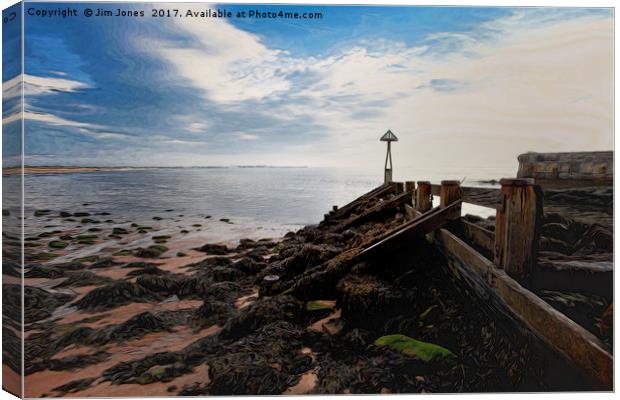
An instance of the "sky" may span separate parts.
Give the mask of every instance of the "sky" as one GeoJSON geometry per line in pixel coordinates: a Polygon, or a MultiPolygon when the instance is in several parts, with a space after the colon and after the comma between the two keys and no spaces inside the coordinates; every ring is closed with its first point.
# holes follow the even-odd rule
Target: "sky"
{"type": "MultiPolygon", "coordinates": [[[[310,12],[322,12],[322,19],[251,19],[151,18],[151,4],[101,4],[102,9],[145,10],[146,17],[83,17],[85,5],[26,3],[26,10],[77,8],[80,16],[72,18],[25,16],[25,163],[31,165],[164,166],[236,165],[323,166],[371,170],[383,168],[386,146],[377,139],[389,128],[400,138],[393,147],[394,169],[431,167],[437,165],[459,168],[511,167],[516,171],[516,155],[526,152],[609,150],[613,149],[613,11],[609,9],[559,8],[502,8],[330,6],[258,6],[157,4],[158,8],[200,11],[210,9],[310,12]]],[[[3,69],[5,103],[19,91],[19,70],[3,69]]],[[[6,133],[18,126],[19,115],[5,112],[2,119],[6,133]]],[[[11,135],[5,135],[4,146],[13,146],[11,135]]]]}

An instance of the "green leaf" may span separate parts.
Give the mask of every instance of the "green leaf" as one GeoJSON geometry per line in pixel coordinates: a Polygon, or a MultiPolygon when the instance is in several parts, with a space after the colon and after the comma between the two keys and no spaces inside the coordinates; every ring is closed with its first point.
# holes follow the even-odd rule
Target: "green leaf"
{"type": "Polygon", "coordinates": [[[310,301],[306,303],[306,310],[310,312],[319,311],[333,310],[333,305],[328,302],[323,301],[319,300],[314,300],[316,301],[310,301]]]}
{"type": "Polygon", "coordinates": [[[381,346],[386,346],[410,356],[416,357],[426,362],[433,361],[439,359],[451,359],[457,356],[449,350],[441,346],[430,343],[419,341],[402,334],[394,334],[392,335],[382,336],[375,341],[375,344],[381,346]]]}

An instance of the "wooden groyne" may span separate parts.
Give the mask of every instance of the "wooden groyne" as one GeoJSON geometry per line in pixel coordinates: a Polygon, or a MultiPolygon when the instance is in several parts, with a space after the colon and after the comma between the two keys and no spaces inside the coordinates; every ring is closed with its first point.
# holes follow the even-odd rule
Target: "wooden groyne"
{"type": "Polygon", "coordinates": [[[424,237],[433,242],[446,257],[449,273],[473,294],[483,299],[492,311],[508,316],[543,341],[547,347],[573,366],[599,390],[613,390],[613,357],[600,339],[535,294],[535,289],[547,285],[566,286],[566,290],[579,290],[592,291],[593,287],[608,294],[612,284],[608,272],[594,261],[583,260],[577,273],[569,268],[541,269],[538,262],[543,212],[543,194],[541,188],[531,179],[501,179],[499,189],[464,187],[457,181],[442,181],[440,186],[425,181],[394,182],[382,185],[345,206],[334,210],[325,216],[327,221],[351,215],[344,224],[356,224],[392,207],[404,207],[408,220],[366,244],[351,256],[357,260],[396,251],[413,251],[413,241],[424,237]],[[461,203],[468,203],[496,210],[494,232],[471,222],[461,216],[461,203]],[[362,202],[367,204],[373,199],[377,199],[376,205],[363,209],[358,209],[362,202]],[[439,205],[433,207],[433,196],[440,196],[439,205]],[[386,201],[378,199],[391,192],[393,197],[386,201]]]}

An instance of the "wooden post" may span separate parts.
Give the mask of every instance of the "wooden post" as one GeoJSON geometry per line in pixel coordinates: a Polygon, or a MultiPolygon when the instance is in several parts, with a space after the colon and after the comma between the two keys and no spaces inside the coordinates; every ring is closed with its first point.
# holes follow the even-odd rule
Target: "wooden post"
{"type": "Polygon", "coordinates": [[[414,192],[415,188],[415,181],[405,181],[405,190],[408,192],[414,192]]]}
{"type": "Polygon", "coordinates": [[[411,194],[411,201],[410,205],[412,205],[412,207],[415,203],[415,181],[406,181],[405,184],[405,190],[406,192],[411,194]]]}
{"type": "Polygon", "coordinates": [[[501,191],[504,197],[504,208],[496,211],[496,222],[494,256],[494,262],[499,268],[503,268],[509,276],[522,283],[530,283],[531,275],[537,259],[543,210],[542,197],[542,192],[539,186],[534,184],[534,179],[500,179],[501,191]]]}
{"type": "Polygon", "coordinates": [[[395,182],[396,188],[396,195],[397,195],[401,194],[405,192],[405,184],[402,182],[395,182]]]}
{"type": "Polygon", "coordinates": [[[431,189],[431,185],[429,181],[418,181],[417,185],[415,206],[416,210],[417,210],[423,213],[431,209],[432,208],[431,189]]]}
{"type": "Polygon", "coordinates": [[[440,207],[443,208],[457,200],[461,199],[462,195],[460,186],[460,182],[455,180],[445,180],[441,182],[440,197],[440,207]]]}
{"type": "Polygon", "coordinates": [[[333,205],[332,207],[332,211],[337,211],[338,210],[338,206],[337,205],[333,205]]]}

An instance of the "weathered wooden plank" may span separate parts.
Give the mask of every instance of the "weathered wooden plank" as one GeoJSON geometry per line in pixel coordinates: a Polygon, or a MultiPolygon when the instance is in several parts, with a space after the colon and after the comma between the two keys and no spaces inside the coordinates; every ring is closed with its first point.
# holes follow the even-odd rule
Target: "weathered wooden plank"
{"type": "Polygon", "coordinates": [[[488,251],[492,254],[494,250],[495,235],[494,232],[488,230],[480,226],[465,220],[461,219],[459,222],[461,230],[465,238],[469,241],[475,245],[480,247],[488,251]]]}
{"type": "Polygon", "coordinates": [[[394,192],[396,190],[396,186],[391,183],[387,183],[389,184],[384,184],[361,196],[360,196],[351,202],[343,206],[331,214],[331,218],[339,218],[345,215],[349,212],[355,207],[362,201],[372,199],[372,198],[384,196],[394,192]]]}
{"type": "Polygon", "coordinates": [[[449,222],[460,217],[460,211],[461,201],[458,200],[443,208],[437,207],[429,211],[418,218],[404,224],[393,233],[364,250],[360,255],[362,257],[370,256],[380,251],[397,251],[411,243],[411,241],[437,229],[449,222]]]}
{"type": "MultiPolygon", "coordinates": [[[[494,266],[492,262],[482,256],[460,239],[446,229],[438,229],[435,238],[442,251],[457,259],[460,263],[450,267],[458,269],[455,273],[460,274],[461,278],[476,275],[483,279],[476,281],[474,290],[479,293],[488,290],[493,292],[519,320],[546,343],[549,347],[562,356],[570,363],[575,366],[596,385],[598,389],[609,390],[613,389],[613,356],[605,350],[604,346],[599,339],[515,281],[504,271],[494,266]]],[[[471,278],[465,280],[471,283],[471,278]]]]}
{"type": "Polygon", "coordinates": [[[352,217],[338,226],[336,230],[343,230],[353,226],[358,225],[378,216],[385,212],[408,202],[411,198],[411,193],[405,192],[396,196],[389,200],[380,203],[363,212],[362,214],[352,217]]]}
{"type": "Polygon", "coordinates": [[[461,187],[464,202],[480,206],[501,210],[503,207],[503,195],[499,189],[480,188],[470,187],[461,187]]]}
{"type": "Polygon", "coordinates": [[[539,259],[532,283],[535,289],[558,290],[593,293],[611,299],[613,298],[613,262],[609,261],[551,260],[539,259]]]}
{"type": "MultiPolygon", "coordinates": [[[[463,202],[500,210],[503,208],[503,196],[500,189],[479,188],[471,187],[461,187],[462,198],[463,202]]],[[[432,184],[431,187],[431,193],[435,196],[440,196],[441,189],[441,185],[432,184]]]]}

